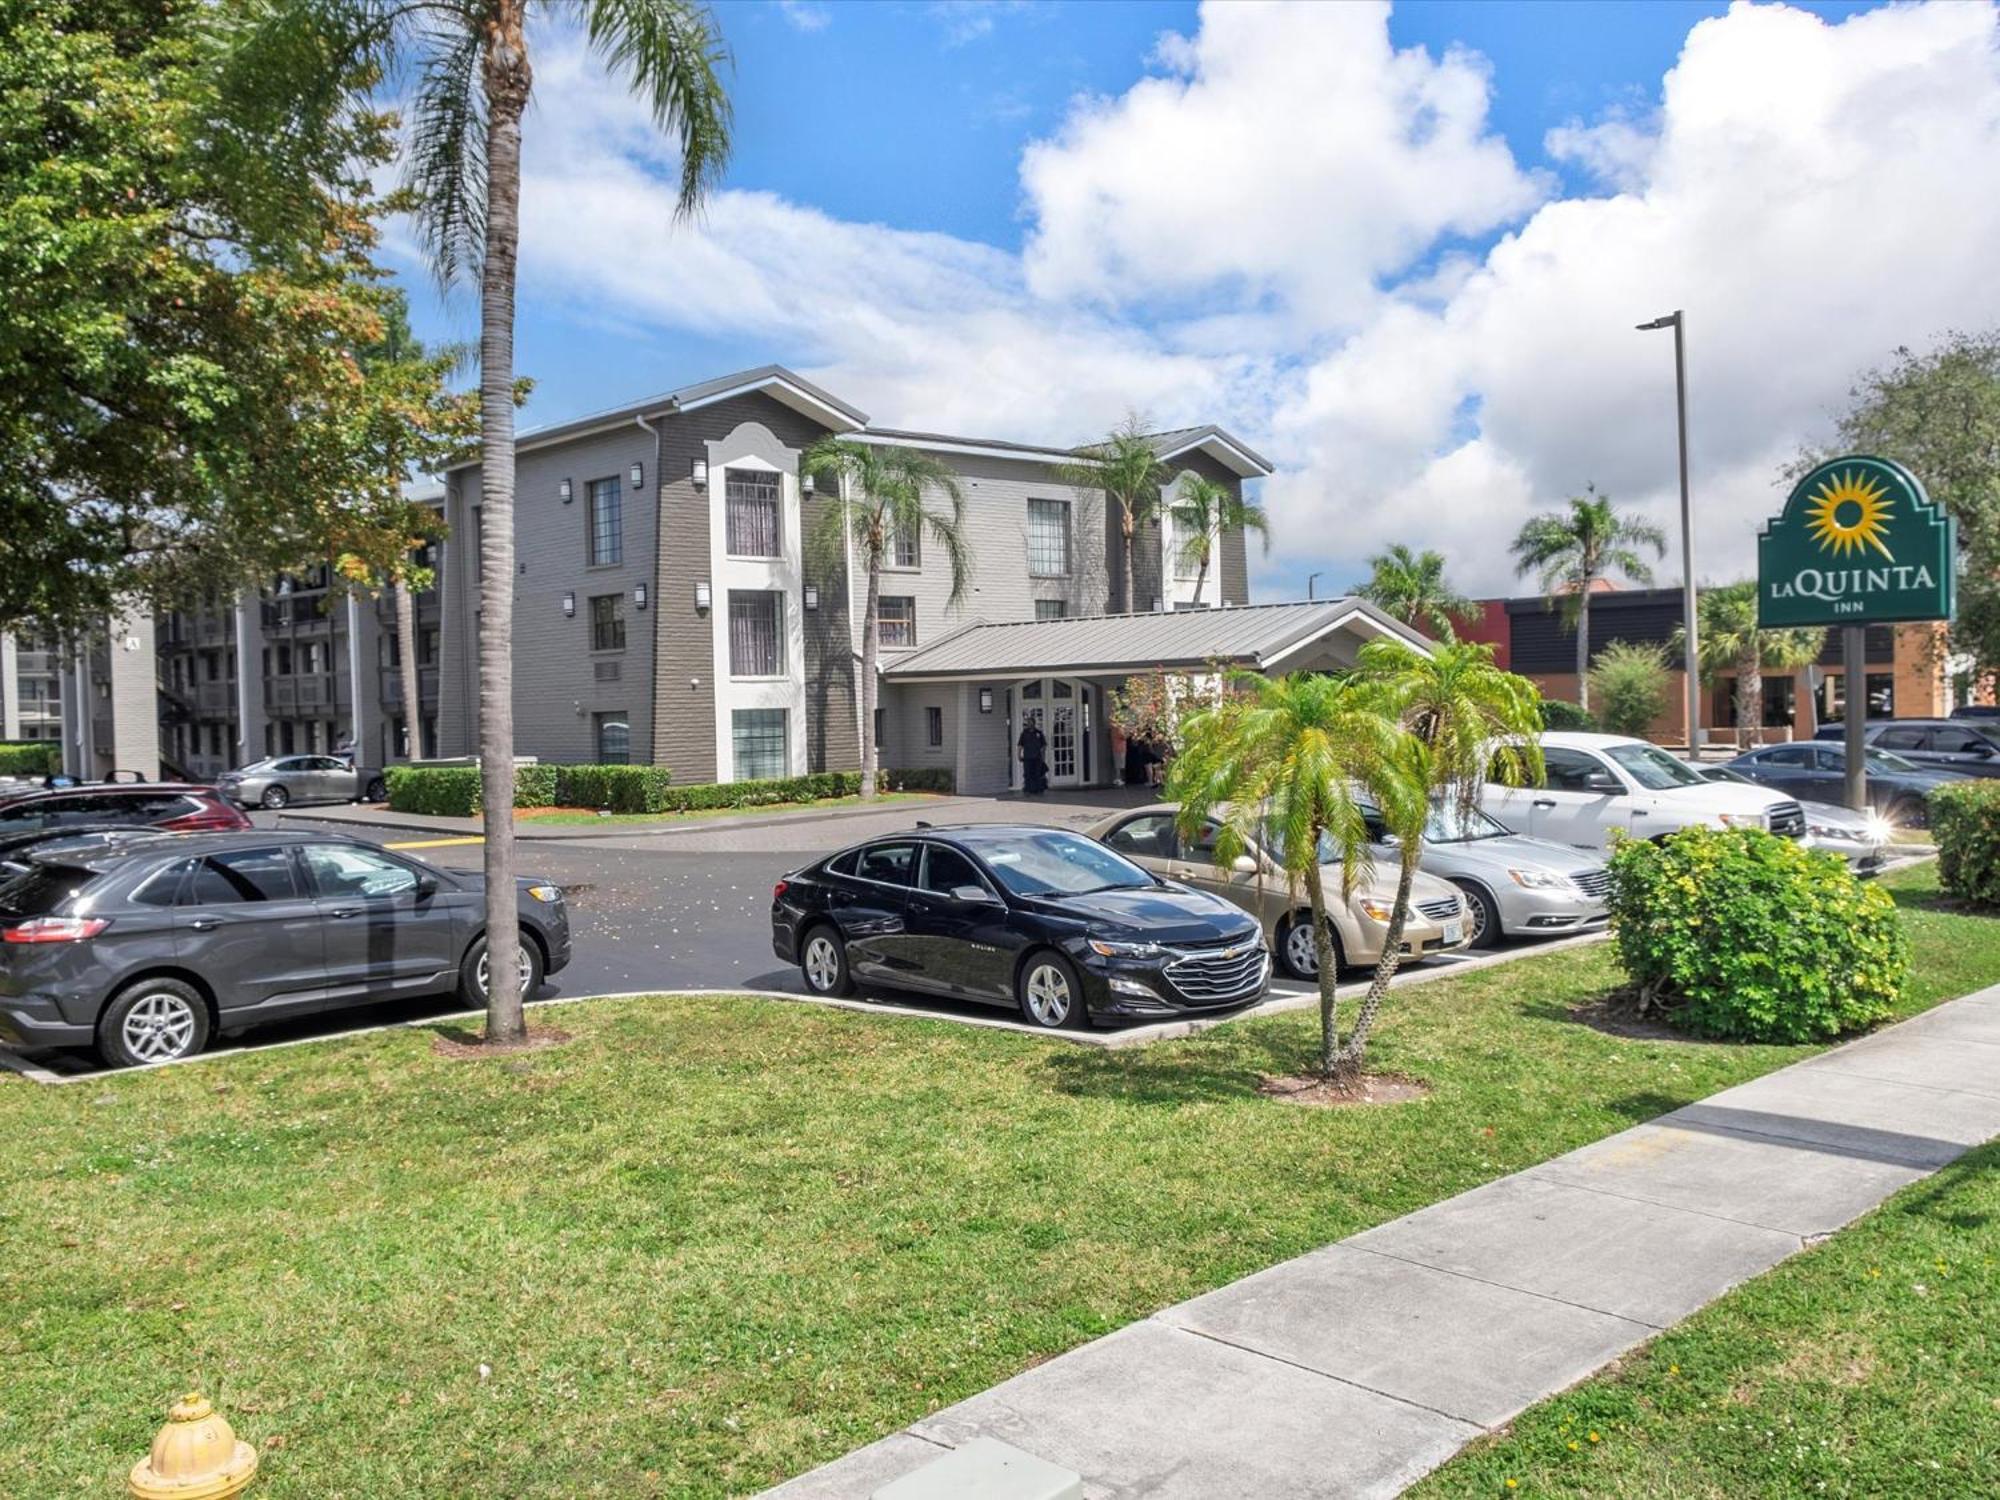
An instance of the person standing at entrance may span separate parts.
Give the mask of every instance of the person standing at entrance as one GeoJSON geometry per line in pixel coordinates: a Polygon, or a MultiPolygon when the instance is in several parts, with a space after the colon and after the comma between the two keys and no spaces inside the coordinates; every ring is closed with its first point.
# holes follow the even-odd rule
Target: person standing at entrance
{"type": "Polygon", "coordinates": [[[1043,795],[1047,789],[1046,738],[1038,723],[1031,719],[1022,731],[1017,742],[1023,769],[1023,790],[1028,795],[1043,795]]]}

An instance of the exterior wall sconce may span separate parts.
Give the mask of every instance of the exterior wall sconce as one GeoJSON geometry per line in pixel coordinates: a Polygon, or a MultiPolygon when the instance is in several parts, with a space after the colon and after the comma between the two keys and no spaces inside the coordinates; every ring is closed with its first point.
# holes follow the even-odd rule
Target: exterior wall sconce
{"type": "Polygon", "coordinates": [[[808,470],[802,476],[800,481],[802,494],[807,497],[813,496],[815,492],[815,475],[808,470]]]}
{"type": "Polygon", "coordinates": [[[978,696],[978,709],[981,714],[990,714],[993,709],[993,690],[989,687],[981,687],[978,696]]]}
{"type": "Polygon", "coordinates": [[[808,584],[804,588],[804,608],[809,611],[817,611],[819,607],[819,591],[816,585],[808,584]]]}
{"type": "Polygon", "coordinates": [[[706,612],[712,607],[712,592],[711,585],[706,579],[695,583],[695,606],[698,612],[706,612]]]}
{"type": "Polygon", "coordinates": [[[566,505],[573,501],[573,488],[571,479],[566,477],[559,481],[558,489],[561,502],[566,505]]]}
{"type": "Polygon", "coordinates": [[[648,600],[648,589],[644,581],[636,584],[633,593],[635,607],[640,610],[644,610],[647,606],[648,600]]]}
{"type": "Polygon", "coordinates": [[[641,488],[643,483],[643,463],[635,462],[630,466],[629,475],[630,486],[635,490],[641,488]]]}
{"type": "Polygon", "coordinates": [[[563,594],[562,601],[562,610],[565,617],[573,617],[576,609],[576,595],[572,590],[563,594]]]}
{"type": "Polygon", "coordinates": [[[691,473],[691,480],[694,487],[699,490],[705,488],[708,480],[708,465],[706,459],[698,457],[692,460],[691,473]]]}

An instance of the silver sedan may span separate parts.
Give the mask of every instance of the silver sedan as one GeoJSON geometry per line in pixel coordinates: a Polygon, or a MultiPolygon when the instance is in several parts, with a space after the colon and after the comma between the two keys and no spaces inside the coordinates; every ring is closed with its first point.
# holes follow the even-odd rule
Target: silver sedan
{"type": "Polygon", "coordinates": [[[357,766],[335,756],[320,754],[300,754],[265,759],[225,774],[216,781],[219,792],[240,805],[274,809],[311,802],[380,801],[386,799],[386,782],[380,770],[357,766]]]}
{"type": "MultiPolygon", "coordinates": [[[[1799,799],[1806,820],[1806,846],[1840,855],[1856,874],[1873,875],[1885,862],[1887,846],[1893,841],[1893,825],[1877,811],[1856,811],[1842,805],[1799,799]]],[[[1727,765],[1698,764],[1694,767],[1706,780],[1758,785],[1727,765]]]]}
{"type": "Polygon", "coordinates": [[[1610,877],[1597,854],[1512,833],[1479,809],[1438,808],[1426,829],[1421,871],[1455,883],[1467,897],[1471,946],[1491,946],[1503,936],[1525,937],[1571,935],[1600,929],[1608,923],[1606,896],[1610,877]]]}

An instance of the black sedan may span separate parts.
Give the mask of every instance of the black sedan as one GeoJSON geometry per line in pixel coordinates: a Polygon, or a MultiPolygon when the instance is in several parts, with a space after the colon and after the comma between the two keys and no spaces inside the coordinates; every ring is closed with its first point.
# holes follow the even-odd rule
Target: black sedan
{"type": "MultiPolygon", "coordinates": [[[[468,1006],[483,1005],[488,977],[481,876],[433,868],[356,839],[326,834],[256,830],[227,834],[168,834],[145,830],[53,840],[21,851],[25,868],[0,873],[0,1038],[28,1046],[93,1047],[109,1062],[128,1065],[166,1061],[200,1052],[213,1034],[377,1000],[456,991],[468,1006]]],[[[530,994],[570,958],[569,924],[562,890],[547,882],[525,878],[518,893],[523,993],[530,994]]]]}
{"type": "MultiPolygon", "coordinates": [[[[1738,756],[1726,764],[1756,783],[1786,792],[1803,801],[1842,802],[1844,798],[1846,758],[1843,746],[1814,741],[1763,747],[1738,756]]],[[[1864,755],[1869,806],[1893,824],[1917,828],[1927,825],[1927,797],[1936,787],[1967,778],[1952,771],[1918,765],[1884,750],[1868,749],[1864,755]]]]}
{"type": "Polygon", "coordinates": [[[1030,1024],[1045,1028],[1218,1010],[1253,1003],[1267,991],[1271,965],[1258,923],[1231,903],[1157,878],[1099,843],[1072,833],[1041,828],[992,826],[921,830],[848,849],[782,878],[772,894],[773,947],[780,960],[799,964],[811,992],[844,995],[860,980],[1017,1008],[1030,1024]]]}

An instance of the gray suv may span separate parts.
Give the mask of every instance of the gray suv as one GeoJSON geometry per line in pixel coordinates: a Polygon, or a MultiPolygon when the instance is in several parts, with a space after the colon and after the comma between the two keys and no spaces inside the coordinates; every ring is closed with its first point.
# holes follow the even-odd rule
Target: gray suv
{"type": "MultiPolygon", "coordinates": [[[[199,1053],[213,1034],[381,1000],[456,991],[469,1007],[484,1004],[487,976],[482,875],[427,866],[361,840],[323,833],[250,831],[225,834],[98,834],[35,845],[0,887],[0,1038],[28,1046],[91,1047],[118,1066],[158,1062],[199,1053]]],[[[523,993],[529,995],[570,959],[569,921],[562,890],[546,880],[519,880],[523,993]]]]}

